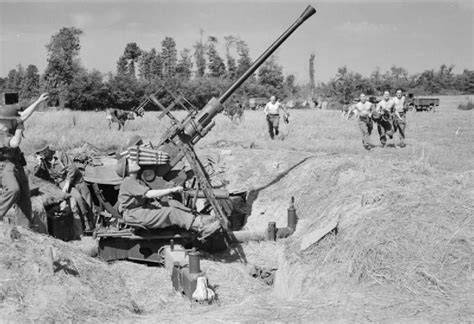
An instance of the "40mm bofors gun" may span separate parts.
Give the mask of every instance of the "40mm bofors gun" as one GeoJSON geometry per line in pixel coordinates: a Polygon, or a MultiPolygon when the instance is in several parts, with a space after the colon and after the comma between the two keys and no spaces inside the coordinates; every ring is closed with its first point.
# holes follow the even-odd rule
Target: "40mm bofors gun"
{"type": "Polygon", "coordinates": [[[229,222],[226,214],[213,191],[207,174],[196,154],[194,150],[194,145],[208,133],[215,125],[214,117],[223,110],[223,105],[226,101],[274,52],[299,26],[317,11],[311,6],[308,6],[298,19],[253,63],[245,73],[237,80],[218,98],[212,98],[203,109],[198,110],[191,108],[186,99],[180,96],[174,96],[171,104],[166,107],[153,95],[148,96],[147,101],[152,103],[164,112],[160,117],[167,115],[171,120],[173,126],[165,132],[157,146],[159,150],[166,152],[170,155],[171,160],[168,166],[152,169],[144,172],[145,176],[143,180],[153,186],[153,181],[148,181],[154,178],[154,175],[170,178],[168,174],[176,164],[178,164],[185,156],[192,169],[197,181],[196,185],[197,189],[201,190],[221,220],[221,224],[225,230],[229,229],[229,222]],[[180,121],[172,115],[171,110],[179,105],[181,108],[188,109],[189,113],[184,119],[180,121]]]}
{"type": "MultiPolygon", "coordinates": [[[[171,119],[171,126],[164,133],[159,142],[153,145],[157,150],[168,153],[170,157],[170,163],[158,165],[142,165],[141,170],[138,177],[152,189],[160,189],[170,185],[183,184],[191,182],[191,188],[181,197],[182,203],[195,210],[197,199],[201,198],[205,199],[208,210],[213,210],[219,219],[223,230],[222,238],[225,243],[235,242],[235,233],[230,230],[237,230],[229,220],[233,211],[232,200],[229,206],[229,193],[221,188],[217,189],[212,187],[210,176],[196,154],[194,147],[215,125],[214,117],[223,110],[223,105],[231,96],[299,26],[317,11],[309,5],[300,16],[219,98],[212,98],[201,110],[197,109],[183,97],[175,94],[168,90],[164,90],[171,99],[171,103],[165,106],[155,94],[147,96],[137,109],[141,109],[150,104],[156,105],[162,112],[159,118],[166,116],[171,119]],[[179,121],[172,113],[173,108],[181,108],[188,111],[187,117],[179,121]],[[193,172],[185,172],[176,167],[185,157],[193,172]]],[[[165,263],[167,267],[172,266],[172,277],[175,288],[190,297],[196,289],[197,278],[202,275],[199,266],[199,260],[194,251],[189,253],[189,261],[184,268],[179,265],[184,258],[183,250],[197,246],[189,243],[192,238],[189,233],[164,229],[159,232],[140,234],[134,231],[130,233],[116,232],[98,232],[99,242],[99,256],[108,261],[120,259],[125,259],[159,263],[165,263]]],[[[107,198],[90,176],[88,180],[86,169],[86,181],[92,183],[95,195],[101,206],[109,210],[111,214],[118,213],[111,208],[112,202],[107,202],[107,198]]],[[[296,222],[294,209],[290,208],[288,212],[289,218],[288,228],[281,229],[280,233],[287,232],[291,234],[295,230],[296,222]]],[[[270,239],[275,239],[277,229],[274,222],[269,228],[270,239]]]]}

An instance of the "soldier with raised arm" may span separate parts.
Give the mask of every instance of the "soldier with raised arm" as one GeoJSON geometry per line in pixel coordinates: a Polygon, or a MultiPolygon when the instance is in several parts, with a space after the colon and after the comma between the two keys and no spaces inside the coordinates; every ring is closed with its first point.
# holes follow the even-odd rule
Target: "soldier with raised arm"
{"type": "Polygon", "coordinates": [[[371,117],[373,104],[366,100],[366,95],[362,93],[360,96],[360,101],[354,106],[354,110],[358,111],[358,124],[360,129],[362,133],[362,143],[365,149],[370,150],[373,146],[369,143],[369,139],[373,128],[373,123],[371,117]]]}
{"type": "Polygon", "coordinates": [[[0,170],[2,191],[0,197],[0,219],[5,216],[12,206],[16,204],[15,225],[17,225],[28,228],[32,226],[32,211],[29,184],[24,169],[26,162],[19,146],[23,137],[24,123],[33,113],[40,103],[45,102],[48,98],[48,94],[44,93],[32,104],[22,112],[19,112],[16,105],[5,105],[0,108],[0,170]]]}
{"type": "Polygon", "coordinates": [[[399,132],[400,140],[399,147],[405,147],[406,145],[404,141],[405,139],[406,117],[405,96],[402,95],[402,89],[397,89],[396,93],[396,97],[393,98],[394,105],[393,112],[393,122],[394,132],[399,132]]]}

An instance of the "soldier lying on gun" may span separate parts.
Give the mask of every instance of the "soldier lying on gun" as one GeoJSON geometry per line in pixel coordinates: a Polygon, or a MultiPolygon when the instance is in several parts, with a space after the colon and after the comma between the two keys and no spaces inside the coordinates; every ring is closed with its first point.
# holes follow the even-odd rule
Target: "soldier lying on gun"
{"type": "MultiPolygon", "coordinates": [[[[152,229],[176,226],[189,230],[195,231],[199,233],[199,239],[203,240],[217,232],[221,228],[219,221],[212,217],[207,217],[203,215],[194,215],[191,210],[176,200],[168,199],[166,203],[157,200],[175,193],[179,193],[183,191],[183,187],[179,186],[165,189],[151,189],[147,186],[138,178],[138,174],[141,168],[136,159],[129,157],[124,157],[118,161],[116,171],[119,176],[125,178],[120,186],[118,200],[119,211],[122,215],[125,222],[142,226],[152,229]]],[[[167,158],[169,161],[169,157],[166,153],[160,152],[163,159],[167,158]]]]}

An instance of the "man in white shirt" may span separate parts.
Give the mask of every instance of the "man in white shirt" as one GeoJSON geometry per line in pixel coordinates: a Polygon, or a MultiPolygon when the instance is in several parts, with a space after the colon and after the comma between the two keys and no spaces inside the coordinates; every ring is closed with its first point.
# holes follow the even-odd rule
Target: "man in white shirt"
{"type": "Polygon", "coordinates": [[[360,101],[354,106],[354,110],[358,111],[358,123],[359,127],[362,132],[362,143],[365,149],[370,150],[373,146],[369,143],[369,139],[373,128],[373,123],[371,118],[372,112],[372,103],[366,100],[366,96],[362,93],[360,96],[360,101]]]}
{"type": "Polygon", "coordinates": [[[404,142],[405,138],[406,118],[405,96],[402,95],[402,90],[398,89],[396,92],[396,96],[392,99],[394,103],[393,114],[393,122],[394,132],[399,132],[400,140],[400,147],[405,147],[406,145],[404,142]]]}
{"type": "Polygon", "coordinates": [[[264,109],[264,113],[266,116],[268,127],[269,132],[271,139],[274,139],[274,135],[278,136],[279,132],[279,127],[280,111],[287,115],[286,109],[281,103],[277,101],[275,96],[271,96],[270,101],[266,105],[264,109]]]}
{"type": "Polygon", "coordinates": [[[394,104],[394,102],[390,99],[390,95],[389,91],[385,91],[383,95],[383,99],[378,103],[375,110],[380,118],[377,119],[377,129],[380,137],[380,141],[383,148],[386,144],[387,140],[388,135],[391,139],[393,136],[393,129],[391,119],[392,121],[392,115],[394,104]]]}

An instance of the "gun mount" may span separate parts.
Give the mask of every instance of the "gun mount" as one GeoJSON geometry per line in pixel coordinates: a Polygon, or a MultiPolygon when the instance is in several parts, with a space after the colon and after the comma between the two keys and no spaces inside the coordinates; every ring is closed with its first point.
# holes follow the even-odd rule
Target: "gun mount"
{"type": "Polygon", "coordinates": [[[214,193],[210,184],[209,177],[198,158],[194,150],[193,146],[199,142],[215,125],[214,117],[223,110],[223,104],[276,50],[300,25],[315,13],[316,11],[312,6],[308,6],[300,16],[239,78],[218,98],[213,98],[200,110],[195,109],[184,97],[176,95],[166,90],[173,99],[172,103],[166,107],[156,98],[155,94],[148,96],[146,100],[154,104],[163,112],[160,117],[161,118],[166,115],[171,119],[172,126],[165,132],[160,141],[156,146],[160,150],[170,154],[170,162],[167,166],[158,168],[154,167],[150,167],[143,171],[142,180],[148,183],[151,187],[155,187],[153,183],[157,176],[169,179],[174,177],[169,174],[173,167],[177,165],[184,157],[186,157],[194,173],[195,179],[196,190],[202,190],[214,210],[219,217],[225,230],[229,229],[229,224],[226,217],[226,213],[214,193]],[[188,110],[188,115],[181,121],[174,117],[171,110],[177,106],[188,110]]]}
{"type": "MultiPolygon", "coordinates": [[[[214,117],[223,110],[223,104],[303,22],[317,11],[309,5],[301,15],[219,98],[212,98],[200,111],[182,96],[177,95],[164,88],[167,95],[174,98],[167,107],[157,98],[157,92],[146,97],[136,110],[141,111],[149,102],[155,105],[163,112],[158,118],[169,117],[172,125],[166,130],[158,143],[152,147],[169,154],[170,160],[168,164],[156,164],[140,163],[141,170],[138,177],[152,189],[161,189],[168,186],[181,185],[186,187],[181,199],[182,203],[196,211],[196,200],[203,197],[207,205],[200,212],[213,210],[218,217],[225,234],[204,245],[197,243],[193,234],[182,230],[178,231],[172,228],[149,230],[145,228],[135,227],[131,224],[125,224],[128,228],[117,226],[117,230],[112,229],[96,230],[95,234],[99,239],[99,257],[108,261],[124,259],[163,264],[172,270],[173,286],[191,298],[199,277],[203,276],[198,268],[190,272],[186,270],[187,264],[184,256],[189,249],[197,246],[212,250],[227,248],[229,244],[254,240],[283,238],[293,233],[296,226],[296,213],[293,208],[289,209],[288,226],[283,228],[276,228],[276,224],[272,222],[266,232],[238,232],[243,227],[230,226],[233,214],[245,200],[240,194],[229,194],[225,189],[212,187],[209,175],[193,148],[215,125],[214,117]],[[187,116],[179,121],[171,112],[176,106],[188,111],[187,116]],[[193,172],[178,168],[178,164],[185,157],[193,172]]],[[[112,219],[121,219],[113,205],[117,198],[105,197],[108,191],[100,189],[98,183],[116,189],[123,179],[114,177],[116,160],[109,157],[93,168],[86,169],[85,180],[91,183],[95,197],[101,208],[103,216],[112,219]],[[97,180],[106,178],[109,180],[100,182],[97,180]]],[[[136,156],[140,156],[141,146],[127,148],[127,152],[135,151],[136,156]]],[[[151,156],[147,154],[143,161],[149,162],[151,156]]],[[[239,211],[242,221],[247,213],[239,211]]],[[[237,250],[238,256],[246,262],[245,258],[237,250]]]]}

